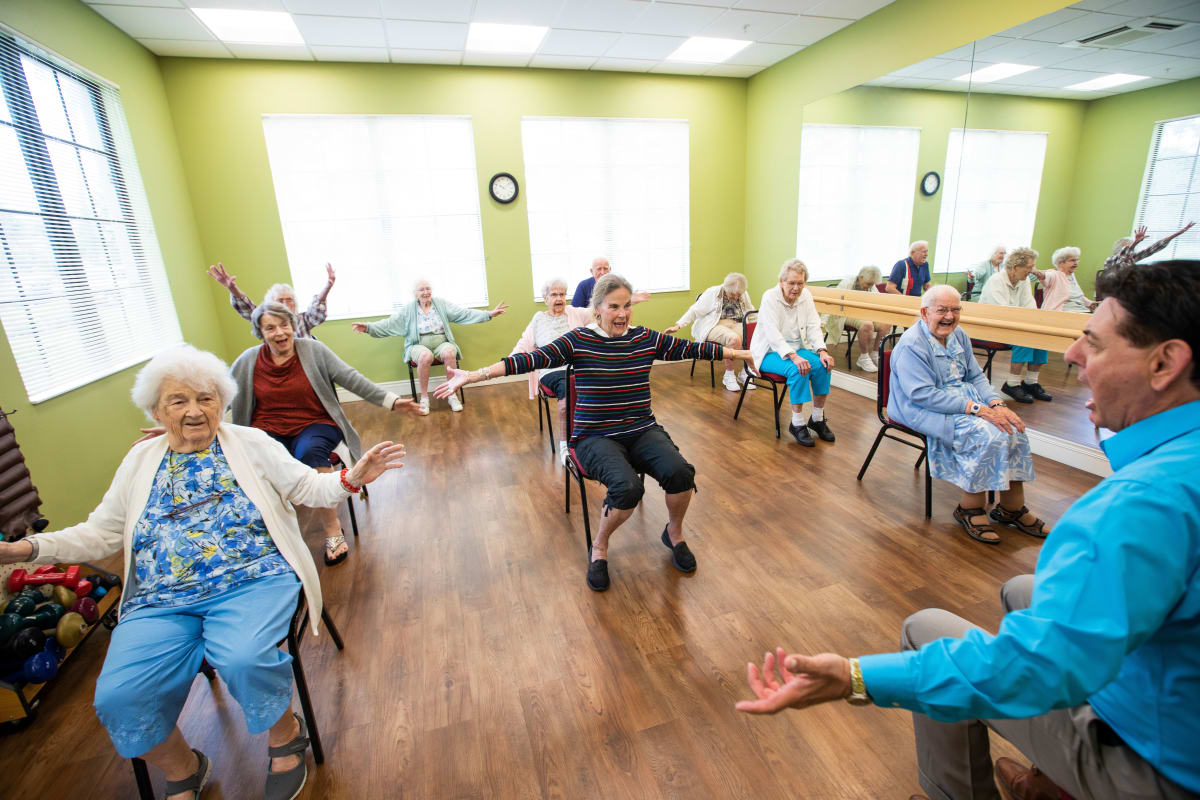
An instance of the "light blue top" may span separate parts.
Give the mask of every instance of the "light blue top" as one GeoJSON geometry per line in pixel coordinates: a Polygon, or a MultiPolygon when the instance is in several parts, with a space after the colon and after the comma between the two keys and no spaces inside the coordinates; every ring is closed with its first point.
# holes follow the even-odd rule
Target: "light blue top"
{"type": "Polygon", "coordinates": [[[992,387],[973,355],[969,335],[960,327],[956,327],[947,339],[958,343],[953,353],[949,349],[938,344],[924,321],[919,319],[914,326],[905,331],[891,353],[891,375],[887,410],[889,419],[940,441],[947,446],[953,444],[955,416],[966,413],[966,403],[958,391],[950,391],[947,387],[964,383],[973,385],[982,403],[987,404],[1001,397],[992,387]],[[959,369],[951,369],[951,360],[959,359],[959,369]]]}
{"type": "Polygon", "coordinates": [[[1115,472],[1069,507],[1041,548],[1030,608],[1007,613],[996,635],[975,629],[959,639],[940,639],[914,651],[866,656],[860,662],[867,689],[877,705],[906,708],[946,722],[971,718],[1023,718],[1088,702],[1125,742],[1166,777],[1194,792],[1200,787],[1200,544],[1200,400],[1143,419],[1101,443],[1115,472]]]}
{"type": "MultiPolygon", "coordinates": [[[[388,318],[367,324],[367,333],[373,337],[403,336],[405,339],[404,362],[410,361],[412,347],[419,343],[418,320],[419,314],[419,302],[415,300],[388,318]]],[[[489,311],[466,308],[435,297],[431,299],[432,308],[440,318],[447,341],[455,347],[456,354],[461,357],[461,351],[455,342],[450,323],[463,324],[471,324],[487,322],[492,319],[489,311]]]]}

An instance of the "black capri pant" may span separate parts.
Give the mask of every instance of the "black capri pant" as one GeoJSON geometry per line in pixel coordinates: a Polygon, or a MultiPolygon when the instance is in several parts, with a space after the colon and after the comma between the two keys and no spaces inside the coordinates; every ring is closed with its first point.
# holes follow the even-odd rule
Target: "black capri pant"
{"type": "Polygon", "coordinates": [[[665,493],[673,494],[695,489],[695,468],[683,458],[674,442],[661,426],[655,425],[647,430],[623,437],[590,436],[574,443],[575,453],[587,473],[605,485],[607,492],[605,503],[610,508],[624,510],[635,508],[645,492],[637,473],[643,472],[655,478],[665,493]]]}

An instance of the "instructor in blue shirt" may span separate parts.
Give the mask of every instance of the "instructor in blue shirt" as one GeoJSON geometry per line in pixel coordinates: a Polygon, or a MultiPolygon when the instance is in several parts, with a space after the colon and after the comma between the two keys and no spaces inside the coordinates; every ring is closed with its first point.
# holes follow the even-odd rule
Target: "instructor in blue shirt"
{"type": "Polygon", "coordinates": [[[1089,420],[1118,433],[1101,444],[1115,472],[1070,506],[1042,547],[1035,574],[1012,578],[1000,592],[1008,612],[994,635],[945,610],[927,609],[906,619],[902,633],[903,651],[848,659],[836,654],[788,655],[783,649],[747,671],[757,700],[738,703],[740,711],[768,713],[840,699],[914,711],[919,781],[933,800],[998,797],[987,743],[990,728],[1035,762],[1042,774],[1075,798],[1194,798],[1200,796],[1200,483],[1200,370],[1195,359],[1200,350],[1200,261],[1172,261],[1108,271],[1096,282],[1103,302],[1066,355],[1091,391],[1089,420]]]}
{"type": "Polygon", "coordinates": [[[927,261],[929,249],[928,242],[923,240],[917,240],[910,245],[909,256],[895,263],[891,271],[885,287],[886,292],[919,297],[932,286],[930,268],[927,261]]]}

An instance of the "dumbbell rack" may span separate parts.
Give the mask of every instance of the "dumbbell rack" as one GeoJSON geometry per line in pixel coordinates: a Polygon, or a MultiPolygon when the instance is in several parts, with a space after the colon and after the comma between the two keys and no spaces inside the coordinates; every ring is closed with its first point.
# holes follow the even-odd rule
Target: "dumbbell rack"
{"type": "MultiPolygon", "coordinates": [[[[42,691],[53,683],[57,676],[46,683],[29,683],[18,687],[0,680],[0,726],[16,725],[21,726],[32,722],[36,715],[42,691]]],[[[89,626],[80,642],[66,651],[65,655],[59,666],[59,673],[72,656],[101,624],[111,630],[116,624],[117,607],[121,594],[121,586],[116,586],[111,589],[97,602],[98,610],[98,620],[89,626]]],[[[103,573],[105,571],[86,564],[80,566],[91,571],[103,573]]],[[[57,569],[64,570],[70,564],[58,564],[57,569]]]]}

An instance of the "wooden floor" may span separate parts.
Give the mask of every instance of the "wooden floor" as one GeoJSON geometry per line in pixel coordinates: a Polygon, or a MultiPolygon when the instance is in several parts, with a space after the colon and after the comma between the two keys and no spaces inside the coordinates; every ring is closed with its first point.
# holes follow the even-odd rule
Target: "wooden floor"
{"type": "MultiPolygon", "coordinates": [[[[917,790],[910,716],[903,712],[836,704],[762,719],[737,714],[733,702],[748,697],[744,665],[770,648],[852,655],[895,649],[903,617],[928,605],[949,608],[992,628],[999,623],[999,584],[1034,567],[1039,542],[1012,531],[997,548],[970,542],[950,519],[958,490],[938,483],[933,521],[923,519],[921,473],[912,470],[916,451],[885,441],[862,484],[854,476],[878,429],[872,401],[834,389],[828,415],[839,441],[810,450],[774,437],[768,391],[753,392],[739,422],[730,419],[737,396],[688,375],[687,364],[655,367],[655,412],[697,471],[698,487],[684,531],[700,565],[691,577],[678,574],[658,538],[666,519],[662,491],[650,482],[644,503],[612,541],[612,590],[596,595],[584,586],[586,559],[578,503],[564,515],[562,468],[551,458],[523,382],[467,390],[465,413],[455,414],[437,400],[429,418],[396,417],[358,402],[348,407],[365,443],[395,437],[408,446],[407,467],[375,484],[348,562],[321,571],[326,601],[348,645],[340,654],[326,636],[306,639],[303,653],[328,759],[314,768],[301,798],[905,798],[917,790]]],[[[0,738],[0,797],[133,798],[130,765],[116,756],[90,705],[108,634],[101,630],[65,669],[30,729],[0,738]]],[[[225,687],[198,678],[180,723],[184,734],[215,763],[207,799],[260,797],[266,762],[266,734],[251,737],[225,687]]],[[[1038,481],[1027,489],[1031,508],[1053,522],[1096,478],[1039,458],[1038,481]]],[[[320,534],[311,529],[306,537],[319,559],[320,534]]],[[[596,512],[602,492],[592,483],[588,496],[596,512]]]]}

